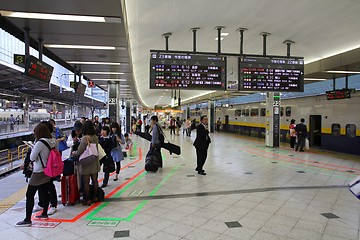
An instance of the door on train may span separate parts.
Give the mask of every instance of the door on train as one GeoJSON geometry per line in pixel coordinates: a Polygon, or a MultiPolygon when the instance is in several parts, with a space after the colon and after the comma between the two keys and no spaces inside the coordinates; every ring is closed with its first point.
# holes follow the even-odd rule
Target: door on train
{"type": "Polygon", "coordinates": [[[310,146],[317,146],[321,147],[321,132],[322,116],[320,115],[310,115],[309,127],[309,133],[308,135],[310,146]]]}
{"type": "Polygon", "coordinates": [[[225,115],[225,119],[223,127],[223,131],[226,132],[230,131],[229,130],[229,115],[225,115]]]}

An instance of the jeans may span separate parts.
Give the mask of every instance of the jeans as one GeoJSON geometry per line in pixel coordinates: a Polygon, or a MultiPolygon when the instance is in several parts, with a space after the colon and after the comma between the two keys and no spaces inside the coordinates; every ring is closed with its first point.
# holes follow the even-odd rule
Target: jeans
{"type": "Polygon", "coordinates": [[[39,195],[43,196],[42,197],[43,210],[42,215],[47,215],[48,208],[49,204],[49,186],[50,182],[37,186],[28,185],[27,191],[26,194],[26,216],[25,221],[31,221],[31,218],[34,205],[34,198],[37,191],[39,191],[39,195]]]}

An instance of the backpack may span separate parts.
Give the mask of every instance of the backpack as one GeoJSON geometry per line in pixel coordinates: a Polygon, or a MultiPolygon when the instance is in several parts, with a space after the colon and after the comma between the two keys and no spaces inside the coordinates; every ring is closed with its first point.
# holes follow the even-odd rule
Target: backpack
{"type": "Polygon", "coordinates": [[[47,146],[50,151],[50,152],[46,166],[44,166],[43,162],[40,155],[39,156],[40,160],[44,170],[44,174],[50,177],[56,177],[62,174],[64,169],[64,164],[62,160],[62,157],[59,151],[54,148],[51,148],[49,144],[44,140],[39,140],[46,146],[47,146]]]}
{"type": "Polygon", "coordinates": [[[33,172],[33,164],[30,159],[31,149],[27,152],[25,159],[24,160],[24,165],[23,174],[25,175],[26,181],[27,183],[28,181],[28,180],[31,176],[33,172]]]}

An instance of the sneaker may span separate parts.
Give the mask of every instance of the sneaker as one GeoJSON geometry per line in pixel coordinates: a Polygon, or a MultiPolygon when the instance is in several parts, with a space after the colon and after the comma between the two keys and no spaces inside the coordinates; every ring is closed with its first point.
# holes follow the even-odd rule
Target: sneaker
{"type": "Polygon", "coordinates": [[[19,222],[16,224],[16,227],[29,227],[33,224],[31,223],[33,222],[24,220],[19,222]]]}
{"type": "Polygon", "coordinates": [[[57,210],[57,208],[55,207],[50,207],[50,209],[48,211],[48,215],[53,215],[57,210]]]}
{"type": "Polygon", "coordinates": [[[44,215],[40,214],[40,215],[35,216],[35,219],[43,220],[47,220],[48,219],[48,215],[44,215]]]}

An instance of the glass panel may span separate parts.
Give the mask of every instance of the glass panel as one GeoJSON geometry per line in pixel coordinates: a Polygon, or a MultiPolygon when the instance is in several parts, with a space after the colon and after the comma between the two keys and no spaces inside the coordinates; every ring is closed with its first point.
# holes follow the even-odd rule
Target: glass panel
{"type": "Polygon", "coordinates": [[[356,125],[354,124],[347,124],[346,127],[346,136],[348,137],[355,138],[356,136],[356,125]]]}
{"type": "Polygon", "coordinates": [[[286,107],[286,116],[289,117],[291,116],[291,107],[286,107]]]}
{"type": "Polygon", "coordinates": [[[280,110],[280,116],[283,116],[284,114],[284,107],[281,107],[280,110]]]}
{"type": "Polygon", "coordinates": [[[336,123],[335,123],[333,124],[332,125],[332,135],[335,136],[340,136],[341,134],[341,128],[340,124],[336,123]]]}
{"type": "Polygon", "coordinates": [[[242,116],[249,116],[249,109],[245,109],[243,110],[242,111],[242,116]]]}
{"type": "Polygon", "coordinates": [[[261,108],[260,111],[260,116],[266,116],[266,108],[261,108]]]}
{"type": "Polygon", "coordinates": [[[258,116],[259,114],[259,109],[251,109],[251,116],[258,116]]]}
{"type": "Polygon", "coordinates": [[[241,110],[239,109],[237,110],[235,110],[235,116],[241,116],[241,110]]]}

